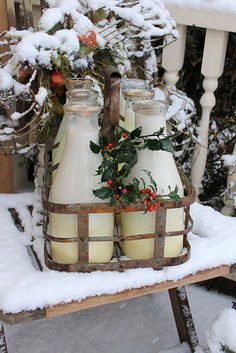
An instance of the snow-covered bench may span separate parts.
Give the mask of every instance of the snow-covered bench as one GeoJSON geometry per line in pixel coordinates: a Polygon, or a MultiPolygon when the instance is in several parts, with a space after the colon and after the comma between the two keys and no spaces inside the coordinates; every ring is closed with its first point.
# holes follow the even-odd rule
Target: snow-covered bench
{"type": "MultiPolygon", "coordinates": [[[[48,270],[44,265],[43,256],[43,240],[40,226],[37,225],[37,218],[34,213],[37,208],[38,202],[33,193],[9,195],[0,195],[0,301],[1,319],[6,322],[13,323],[29,319],[48,318],[90,308],[101,305],[148,294],[163,290],[169,290],[177,325],[181,325],[180,321],[184,318],[180,315],[182,305],[188,305],[187,298],[175,288],[219,276],[225,276],[230,273],[231,265],[236,262],[236,219],[224,216],[210,208],[196,203],[192,206],[191,213],[194,220],[194,228],[189,237],[191,245],[191,256],[189,261],[183,265],[166,268],[160,271],[155,271],[151,268],[128,270],[123,273],[111,272],[94,272],[89,274],[81,273],[65,273],[48,270]],[[34,205],[33,216],[31,214],[32,206],[34,205]]],[[[190,336],[189,325],[184,319],[185,329],[180,332],[181,340],[188,339],[193,346],[197,343],[190,336]]],[[[188,320],[192,323],[190,311],[188,320]]]]}

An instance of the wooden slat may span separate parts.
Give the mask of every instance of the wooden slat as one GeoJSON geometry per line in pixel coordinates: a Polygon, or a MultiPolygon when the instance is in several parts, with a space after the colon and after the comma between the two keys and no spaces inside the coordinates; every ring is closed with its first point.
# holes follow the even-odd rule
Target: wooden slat
{"type": "MultiPolygon", "coordinates": [[[[16,27],[16,23],[15,12],[14,0],[1,0],[1,2],[6,2],[7,13],[8,23],[8,28],[12,27],[10,26],[16,27]]],[[[3,16],[2,12],[1,15],[2,16],[3,16]]]]}
{"type": "Polygon", "coordinates": [[[61,304],[46,308],[46,318],[49,318],[58,316],[91,308],[111,303],[117,302],[134,298],[173,288],[179,287],[185,285],[198,282],[217,277],[223,276],[227,276],[230,271],[230,266],[223,266],[216,268],[207,270],[199,272],[197,274],[188,276],[176,282],[170,281],[165,282],[137,289],[132,289],[111,295],[104,295],[86,298],[80,302],[73,302],[66,304],[61,304]]]}
{"type": "Polygon", "coordinates": [[[186,290],[185,286],[169,289],[169,294],[173,312],[179,337],[181,343],[188,342],[189,345],[192,353],[196,352],[196,348],[199,344],[199,343],[194,323],[190,308],[186,290]]]}
{"type": "Polygon", "coordinates": [[[132,289],[111,295],[103,295],[94,297],[90,297],[80,302],[71,302],[67,304],[61,304],[41,309],[37,309],[32,311],[23,311],[16,314],[4,313],[0,311],[0,320],[7,323],[12,324],[24,321],[30,321],[45,318],[50,319],[48,318],[59,316],[70,313],[84,310],[103,305],[130,299],[154,293],[160,291],[166,290],[189,284],[195,283],[217,277],[229,275],[230,271],[230,266],[222,266],[217,268],[207,270],[199,272],[194,275],[188,276],[176,282],[170,281],[149,286],[137,289],[132,289]]]}
{"type": "Polygon", "coordinates": [[[31,0],[23,0],[24,16],[24,28],[33,27],[33,19],[32,4],[31,0]]]}

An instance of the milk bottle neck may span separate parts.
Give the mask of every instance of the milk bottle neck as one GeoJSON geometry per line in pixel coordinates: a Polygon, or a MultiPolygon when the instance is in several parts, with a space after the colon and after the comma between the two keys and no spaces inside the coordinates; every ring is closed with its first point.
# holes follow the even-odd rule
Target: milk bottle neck
{"type": "Polygon", "coordinates": [[[64,108],[66,113],[67,125],[67,132],[73,133],[77,133],[81,132],[82,133],[90,132],[92,133],[98,131],[99,127],[98,122],[98,115],[101,109],[99,105],[95,104],[79,104],[67,103],[64,108]]]}
{"type": "Polygon", "coordinates": [[[167,104],[162,101],[155,101],[146,101],[133,104],[133,109],[135,113],[135,128],[142,126],[142,135],[148,135],[152,134],[157,131],[159,131],[162,127],[164,130],[164,135],[167,135],[167,129],[166,116],[167,104]]]}

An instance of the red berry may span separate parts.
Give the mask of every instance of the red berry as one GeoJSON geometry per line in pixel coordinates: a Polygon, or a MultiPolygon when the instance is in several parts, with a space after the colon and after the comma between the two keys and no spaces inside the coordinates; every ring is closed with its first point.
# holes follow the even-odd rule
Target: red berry
{"type": "Polygon", "coordinates": [[[140,189],[140,193],[143,194],[145,193],[145,190],[144,189],[140,189]]]}
{"type": "Polygon", "coordinates": [[[143,202],[147,204],[149,203],[147,202],[149,202],[146,198],[143,202]]]}
{"type": "Polygon", "coordinates": [[[147,194],[151,194],[151,189],[149,188],[147,188],[146,191],[147,194]]]}
{"type": "Polygon", "coordinates": [[[122,133],[122,136],[124,139],[127,138],[128,134],[126,133],[122,133]]]}
{"type": "Polygon", "coordinates": [[[120,196],[119,194],[116,194],[115,197],[117,200],[121,197],[120,196]]]}
{"type": "Polygon", "coordinates": [[[157,209],[161,209],[159,208],[161,207],[159,203],[156,203],[155,205],[157,209]]]}
{"type": "Polygon", "coordinates": [[[129,191],[128,190],[127,188],[123,188],[122,191],[123,194],[125,194],[129,191]]]}
{"type": "Polygon", "coordinates": [[[153,198],[151,199],[155,199],[157,197],[156,193],[151,193],[151,195],[149,195],[153,198]]]}
{"type": "Polygon", "coordinates": [[[112,184],[113,186],[113,181],[110,179],[108,179],[107,182],[107,184],[111,186],[112,184]]]}
{"type": "Polygon", "coordinates": [[[113,146],[114,145],[110,143],[105,146],[107,149],[111,149],[113,146]]]}
{"type": "Polygon", "coordinates": [[[149,211],[147,212],[153,212],[155,209],[153,205],[149,205],[151,206],[148,206],[147,210],[149,211]]]}

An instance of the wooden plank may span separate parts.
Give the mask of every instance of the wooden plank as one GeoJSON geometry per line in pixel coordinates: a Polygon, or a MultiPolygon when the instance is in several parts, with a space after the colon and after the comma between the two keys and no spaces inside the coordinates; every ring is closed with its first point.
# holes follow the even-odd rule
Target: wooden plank
{"type": "MultiPolygon", "coordinates": [[[[13,191],[13,173],[12,158],[13,157],[9,156],[0,155],[0,193],[12,193],[13,191]]],[[[14,4],[13,0],[1,0],[0,3],[0,32],[2,32],[6,30],[11,26],[15,26],[14,4]]],[[[6,61],[7,57],[3,57],[1,61],[2,63],[6,61]]]]}
{"type": "Polygon", "coordinates": [[[71,302],[67,304],[61,304],[46,308],[46,318],[49,318],[58,316],[91,308],[103,305],[130,299],[154,293],[156,292],[178,287],[189,284],[194,283],[221,276],[225,276],[229,274],[230,270],[230,266],[221,266],[221,267],[210,269],[196,273],[195,275],[191,275],[184,278],[180,280],[175,282],[171,281],[164,282],[150,286],[134,289],[126,290],[122,292],[111,295],[104,295],[86,298],[80,302],[71,302]]]}
{"type": "Polygon", "coordinates": [[[199,343],[191,311],[189,304],[186,290],[185,286],[169,289],[169,294],[173,312],[179,337],[181,343],[188,342],[192,353],[196,352],[196,348],[199,344],[199,343]]]}
{"type": "Polygon", "coordinates": [[[16,27],[16,23],[15,12],[14,0],[3,0],[4,3],[6,1],[7,16],[8,20],[8,28],[12,27],[10,26],[16,27]]]}
{"type": "Polygon", "coordinates": [[[104,295],[86,298],[80,302],[72,302],[65,304],[54,305],[54,306],[41,309],[37,309],[32,311],[24,311],[14,314],[0,312],[0,320],[7,323],[12,324],[25,321],[30,321],[45,318],[49,319],[49,318],[80,311],[103,305],[130,299],[173,288],[202,281],[221,276],[227,276],[230,272],[230,266],[223,266],[199,272],[194,275],[188,276],[176,282],[170,281],[164,282],[150,286],[144,287],[137,289],[132,289],[111,295],[104,295]]]}
{"type": "Polygon", "coordinates": [[[32,4],[31,0],[23,0],[24,16],[24,28],[33,27],[33,17],[32,4]]]}
{"type": "Polygon", "coordinates": [[[18,324],[16,323],[31,321],[45,318],[46,314],[45,309],[35,309],[37,310],[27,311],[23,311],[15,314],[7,313],[2,313],[4,312],[0,311],[0,320],[8,324],[18,324]]]}

